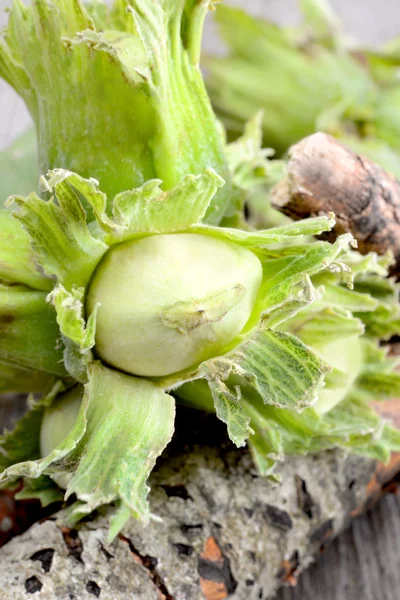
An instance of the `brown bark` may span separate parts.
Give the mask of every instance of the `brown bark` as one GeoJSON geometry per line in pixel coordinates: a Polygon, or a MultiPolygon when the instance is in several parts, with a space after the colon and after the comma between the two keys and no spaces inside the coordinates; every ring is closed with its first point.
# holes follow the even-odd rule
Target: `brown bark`
{"type": "MultiPolygon", "coordinates": [[[[133,598],[148,600],[252,600],[271,598],[281,585],[295,585],[299,574],[348,523],[351,517],[368,507],[385,491],[390,491],[387,483],[399,466],[393,463],[390,468],[379,465],[374,460],[348,455],[340,451],[323,452],[315,456],[289,456],[281,468],[282,485],[274,487],[264,478],[257,477],[247,450],[235,450],[226,437],[224,426],[213,416],[180,408],[178,412],[177,434],[152,476],[151,508],[153,513],[163,518],[161,522],[153,522],[146,528],[132,520],[113,544],[106,545],[107,521],[101,516],[70,529],[52,520],[41,521],[0,549],[0,600],[23,600],[29,594],[39,590],[43,600],[66,600],[100,595],[104,600],[133,598]]],[[[400,413],[397,402],[380,404],[385,416],[396,418],[400,413]]]]}
{"type": "Polygon", "coordinates": [[[336,225],[333,231],[325,237],[331,239],[344,232],[351,232],[358,241],[360,253],[372,251],[382,254],[390,249],[400,265],[400,181],[369,160],[356,154],[328,135],[321,133],[317,133],[306,138],[291,148],[289,152],[288,176],[276,186],[272,193],[272,204],[282,212],[296,220],[331,212],[335,213],[336,225]]]}

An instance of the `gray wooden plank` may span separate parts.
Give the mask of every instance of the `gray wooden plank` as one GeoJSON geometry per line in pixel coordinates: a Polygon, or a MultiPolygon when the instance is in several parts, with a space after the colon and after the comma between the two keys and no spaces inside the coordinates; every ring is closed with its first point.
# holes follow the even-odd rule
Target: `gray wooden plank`
{"type": "Polygon", "coordinates": [[[388,495],[375,508],[353,522],[351,527],[335,540],[320,559],[300,576],[297,588],[285,588],[276,596],[276,600],[313,600],[317,599],[336,600],[399,600],[400,572],[399,566],[400,550],[400,496],[388,495]]]}

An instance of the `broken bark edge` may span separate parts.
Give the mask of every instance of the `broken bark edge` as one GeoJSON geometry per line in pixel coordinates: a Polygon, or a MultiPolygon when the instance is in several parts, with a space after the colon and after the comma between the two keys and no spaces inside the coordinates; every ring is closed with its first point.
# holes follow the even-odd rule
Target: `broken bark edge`
{"type": "Polygon", "coordinates": [[[352,517],[371,505],[381,493],[389,490],[387,483],[400,465],[397,461],[384,468],[373,460],[347,455],[340,451],[323,452],[319,455],[289,458],[282,467],[282,484],[276,487],[256,475],[248,451],[233,450],[226,438],[223,427],[214,417],[180,409],[178,431],[187,433],[175,439],[166,457],[161,460],[152,478],[151,510],[163,518],[161,523],[152,522],[146,529],[133,520],[110,546],[106,544],[107,520],[104,514],[73,529],[66,528],[54,520],[37,523],[21,536],[15,538],[0,550],[0,600],[26,600],[27,589],[37,590],[40,600],[90,599],[93,595],[105,600],[125,600],[128,596],[140,600],[224,600],[249,600],[272,597],[282,585],[295,585],[298,575],[348,524],[352,517]]]}

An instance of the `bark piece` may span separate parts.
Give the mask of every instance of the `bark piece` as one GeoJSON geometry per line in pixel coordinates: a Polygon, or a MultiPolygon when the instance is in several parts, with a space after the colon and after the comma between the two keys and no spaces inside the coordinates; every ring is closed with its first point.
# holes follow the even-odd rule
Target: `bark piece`
{"type": "MultiPolygon", "coordinates": [[[[223,426],[212,416],[203,416],[196,411],[179,409],[178,435],[152,477],[151,507],[153,513],[161,517],[163,522],[153,522],[145,528],[133,520],[113,544],[106,544],[107,522],[104,514],[71,530],[52,520],[37,523],[21,536],[15,538],[0,550],[0,600],[25,600],[30,597],[25,585],[38,587],[37,579],[42,587],[31,595],[44,600],[90,600],[96,596],[104,600],[117,600],[129,598],[148,600],[254,600],[271,597],[282,584],[294,584],[300,571],[312,561],[315,554],[346,526],[352,513],[370,501],[371,481],[377,482],[377,465],[374,461],[333,451],[311,456],[288,458],[282,466],[282,485],[274,486],[267,480],[256,475],[249,452],[235,449],[226,439],[223,426]],[[51,564],[37,559],[52,552],[51,564]]],[[[378,484],[385,485],[384,476],[380,471],[378,484]]]]}
{"type": "Polygon", "coordinates": [[[336,225],[333,231],[325,237],[331,240],[345,232],[351,232],[358,241],[360,252],[364,254],[373,251],[383,255],[387,250],[392,250],[398,264],[400,263],[400,181],[369,160],[356,154],[333,138],[323,133],[317,133],[304,139],[289,150],[288,176],[276,186],[272,193],[272,204],[282,212],[296,220],[330,212],[336,214],[336,225]]]}

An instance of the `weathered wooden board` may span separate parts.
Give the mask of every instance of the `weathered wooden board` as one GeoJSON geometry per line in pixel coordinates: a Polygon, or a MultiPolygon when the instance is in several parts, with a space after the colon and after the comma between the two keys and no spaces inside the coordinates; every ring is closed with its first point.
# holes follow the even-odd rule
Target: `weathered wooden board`
{"type": "Polygon", "coordinates": [[[319,560],[300,576],[297,587],[283,589],[276,595],[276,600],[361,600],[399,600],[400,591],[400,571],[399,567],[400,553],[400,496],[389,495],[385,497],[373,510],[355,520],[349,529],[338,537],[319,560]]]}

